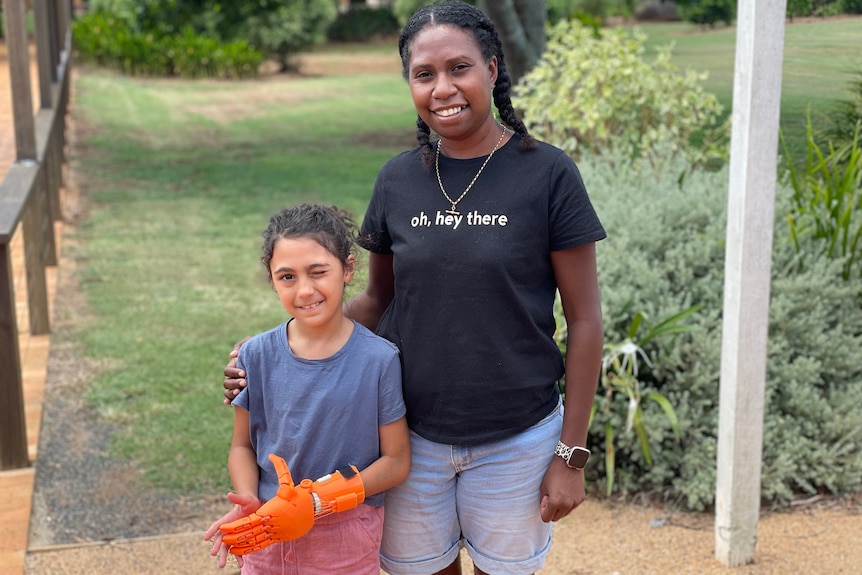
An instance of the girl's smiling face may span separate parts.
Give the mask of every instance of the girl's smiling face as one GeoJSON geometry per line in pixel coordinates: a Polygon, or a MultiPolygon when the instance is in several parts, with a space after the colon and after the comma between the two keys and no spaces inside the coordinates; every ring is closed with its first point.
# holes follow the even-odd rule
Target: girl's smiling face
{"type": "Polygon", "coordinates": [[[484,135],[480,128],[493,122],[491,93],[497,77],[497,60],[494,56],[488,61],[484,60],[480,48],[470,33],[452,25],[429,25],[418,33],[411,43],[407,80],[415,107],[421,119],[444,140],[466,140],[475,135],[480,142],[484,135]]]}
{"type": "Polygon", "coordinates": [[[342,310],[344,287],[353,277],[354,269],[354,256],[349,255],[346,267],[339,259],[315,240],[307,237],[296,238],[281,238],[276,241],[269,266],[273,286],[284,309],[302,326],[317,329],[337,326],[343,317],[342,310]]]}

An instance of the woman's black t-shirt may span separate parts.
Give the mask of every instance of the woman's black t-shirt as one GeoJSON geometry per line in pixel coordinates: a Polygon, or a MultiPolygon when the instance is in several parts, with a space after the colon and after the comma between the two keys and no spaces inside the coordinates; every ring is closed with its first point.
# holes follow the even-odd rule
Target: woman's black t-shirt
{"type": "MultiPolygon", "coordinates": [[[[574,163],[563,151],[541,142],[533,151],[519,150],[517,135],[495,153],[467,195],[457,204],[457,216],[446,212],[452,207],[441,191],[434,171],[422,169],[418,148],[392,158],[379,173],[360,234],[360,245],[372,252],[393,255],[396,297],[379,324],[378,333],[396,343],[402,352],[405,399],[409,428],[431,441],[452,444],[477,444],[509,437],[535,424],[551,411],[559,398],[556,383],[563,375],[563,360],[553,338],[555,327],[553,308],[556,286],[549,253],[604,239],[605,234],[574,163]]],[[[458,198],[478,171],[486,157],[462,160],[440,156],[440,174],[449,197],[458,198]]]]}

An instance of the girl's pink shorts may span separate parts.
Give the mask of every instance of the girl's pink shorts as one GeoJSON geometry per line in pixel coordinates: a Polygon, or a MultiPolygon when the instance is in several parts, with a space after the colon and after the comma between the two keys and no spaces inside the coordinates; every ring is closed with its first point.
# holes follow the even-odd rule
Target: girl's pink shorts
{"type": "Polygon", "coordinates": [[[318,519],[311,530],[302,537],[292,541],[273,544],[255,553],[244,556],[242,575],[380,575],[379,549],[381,541],[384,513],[384,508],[360,504],[357,508],[318,519]]]}

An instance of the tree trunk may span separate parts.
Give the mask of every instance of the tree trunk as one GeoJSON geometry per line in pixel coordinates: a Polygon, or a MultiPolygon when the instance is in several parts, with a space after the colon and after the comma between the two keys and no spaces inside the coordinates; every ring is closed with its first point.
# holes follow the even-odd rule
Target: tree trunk
{"type": "Polygon", "coordinates": [[[545,30],[546,9],[545,0],[477,0],[476,4],[491,18],[497,28],[503,48],[507,68],[514,84],[535,65],[545,48],[546,35],[545,30]]]}

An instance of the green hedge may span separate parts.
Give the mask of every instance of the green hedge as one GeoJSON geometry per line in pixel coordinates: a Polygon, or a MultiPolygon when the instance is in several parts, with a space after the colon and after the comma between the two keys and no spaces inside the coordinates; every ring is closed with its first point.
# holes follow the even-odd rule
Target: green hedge
{"type": "Polygon", "coordinates": [[[180,34],[168,36],[136,31],[126,21],[101,12],[92,12],[78,18],[73,22],[73,38],[74,46],[80,60],[116,70],[132,75],[173,76],[189,78],[211,77],[218,78],[240,78],[256,76],[263,55],[244,41],[224,42],[196,34],[190,29],[184,29],[180,34]]]}

